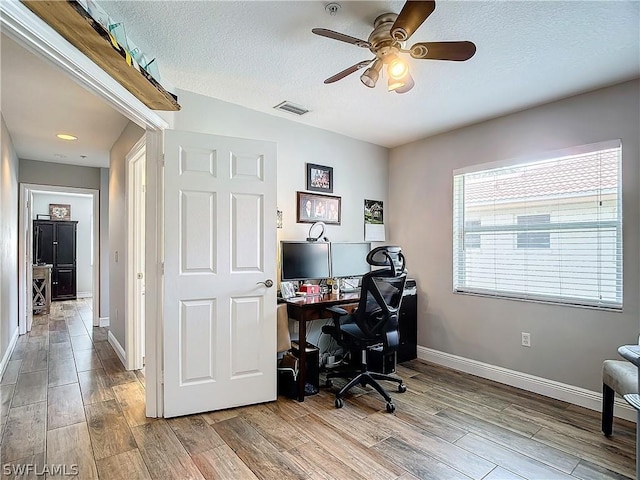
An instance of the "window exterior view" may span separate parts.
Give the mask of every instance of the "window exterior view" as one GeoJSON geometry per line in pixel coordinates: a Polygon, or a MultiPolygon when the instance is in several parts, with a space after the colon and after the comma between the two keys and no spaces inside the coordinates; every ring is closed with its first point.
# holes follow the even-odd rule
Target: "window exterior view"
{"type": "Polygon", "coordinates": [[[621,158],[621,143],[616,141],[581,147],[579,154],[562,152],[551,158],[520,165],[481,166],[471,171],[454,173],[454,231],[453,274],[454,291],[618,309],[622,309],[622,225],[620,172],[621,158]]]}

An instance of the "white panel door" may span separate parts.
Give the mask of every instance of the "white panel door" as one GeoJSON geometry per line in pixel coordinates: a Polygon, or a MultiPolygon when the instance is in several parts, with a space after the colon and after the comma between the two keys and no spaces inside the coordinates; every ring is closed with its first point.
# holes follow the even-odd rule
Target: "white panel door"
{"type": "Polygon", "coordinates": [[[276,279],[276,147],[274,143],[176,131],[165,131],[164,207],[165,265],[164,288],[164,416],[169,417],[276,400],[276,288],[265,286],[276,279]]]}

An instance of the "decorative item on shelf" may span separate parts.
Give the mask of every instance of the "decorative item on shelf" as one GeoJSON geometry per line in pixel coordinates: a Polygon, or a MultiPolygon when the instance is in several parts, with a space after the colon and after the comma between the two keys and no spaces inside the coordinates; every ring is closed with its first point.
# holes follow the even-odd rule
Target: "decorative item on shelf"
{"type": "Polygon", "coordinates": [[[68,204],[49,204],[49,215],[52,220],[71,220],[71,206],[68,204]]]}
{"type": "Polygon", "coordinates": [[[322,221],[326,224],[331,224],[340,225],[341,221],[341,197],[315,194],[304,192],[297,192],[297,223],[314,223],[318,221],[322,221]]]}
{"type": "Polygon", "coordinates": [[[306,164],[307,170],[307,190],[328,193],[333,193],[333,168],[331,167],[308,163],[306,164]]]}
{"type": "Polygon", "coordinates": [[[155,59],[148,60],[144,55],[127,37],[123,24],[112,20],[106,12],[91,0],[74,0],[55,2],[48,2],[33,0],[23,0],[23,4],[74,46],[106,72],[148,107],[154,110],[177,111],[181,109],[176,96],[165,90],[159,82],[160,77],[155,59]]]}

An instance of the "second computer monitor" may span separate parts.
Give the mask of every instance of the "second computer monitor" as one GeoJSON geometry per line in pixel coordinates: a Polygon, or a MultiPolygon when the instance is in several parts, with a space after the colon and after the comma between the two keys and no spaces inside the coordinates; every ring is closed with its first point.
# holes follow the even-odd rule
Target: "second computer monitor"
{"type": "Polygon", "coordinates": [[[371,269],[370,265],[367,263],[366,258],[371,249],[371,244],[366,242],[361,243],[331,242],[331,275],[336,278],[353,277],[358,277],[368,273],[371,269]]]}

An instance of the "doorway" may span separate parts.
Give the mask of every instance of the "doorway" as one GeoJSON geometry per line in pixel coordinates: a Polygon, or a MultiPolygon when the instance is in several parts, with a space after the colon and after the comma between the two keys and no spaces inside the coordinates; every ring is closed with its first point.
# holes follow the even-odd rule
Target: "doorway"
{"type": "Polygon", "coordinates": [[[145,344],[145,296],[146,292],[145,253],[146,234],[145,230],[146,188],[146,141],[144,135],[126,156],[127,174],[127,200],[126,204],[127,220],[127,260],[125,287],[127,298],[126,336],[125,345],[127,363],[126,368],[130,370],[136,370],[144,368],[145,344]]]}
{"type": "Polygon", "coordinates": [[[19,333],[23,334],[30,331],[33,319],[32,290],[32,267],[37,261],[33,256],[33,221],[40,217],[48,217],[49,204],[62,202],[71,205],[71,220],[78,220],[78,226],[76,274],[77,297],[92,297],[93,326],[99,326],[99,221],[99,190],[31,184],[20,184],[20,217],[19,238],[20,258],[25,259],[19,265],[20,286],[19,317],[19,333]]]}

